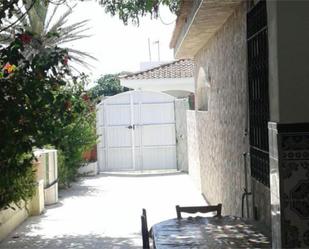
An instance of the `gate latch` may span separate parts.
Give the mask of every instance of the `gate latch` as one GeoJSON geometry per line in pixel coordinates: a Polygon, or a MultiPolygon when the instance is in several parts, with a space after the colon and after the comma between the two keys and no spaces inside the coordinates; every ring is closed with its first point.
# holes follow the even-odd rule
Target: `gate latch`
{"type": "Polygon", "coordinates": [[[135,129],[135,125],[133,124],[134,125],[130,125],[126,128],[130,129],[134,129],[133,130],[135,129]]]}

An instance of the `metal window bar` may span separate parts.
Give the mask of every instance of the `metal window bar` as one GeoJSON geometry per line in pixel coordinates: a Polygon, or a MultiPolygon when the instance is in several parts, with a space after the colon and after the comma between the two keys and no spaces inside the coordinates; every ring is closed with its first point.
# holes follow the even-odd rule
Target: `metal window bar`
{"type": "Polygon", "coordinates": [[[258,2],[247,14],[247,32],[248,66],[249,103],[249,118],[250,136],[249,134],[250,143],[251,175],[257,180],[267,186],[269,186],[269,152],[268,135],[269,107],[268,73],[268,44],[267,21],[266,1],[264,0],[258,2]]]}

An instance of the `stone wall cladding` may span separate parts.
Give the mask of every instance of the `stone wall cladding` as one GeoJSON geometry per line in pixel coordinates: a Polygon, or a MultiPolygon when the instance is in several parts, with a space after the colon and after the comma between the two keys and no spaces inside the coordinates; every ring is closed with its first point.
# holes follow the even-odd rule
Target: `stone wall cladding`
{"type": "Polygon", "coordinates": [[[197,134],[198,134],[197,129],[196,116],[196,112],[194,111],[187,111],[187,131],[188,135],[187,139],[188,145],[188,158],[189,174],[198,190],[201,191],[201,179],[200,170],[199,141],[197,134]]]}
{"type": "Polygon", "coordinates": [[[187,142],[187,128],[186,121],[187,123],[186,113],[189,108],[189,104],[188,99],[176,99],[175,102],[175,108],[176,130],[177,152],[177,165],[179,170],[187,172],[188,170],[188,161],[187,142]]]}
{"type": "Polygon", "coordinates": [[[203,192],[208,200],[212,204],[223,203],[223,213],[228,214],[241,215],[241,196],[244,185],[244,178],[242,153],[247,152],[246,143],[244,139],[244,133],[246,126],[246,93],[247,89],[246,72],[246,21],[245,10],[242,5],[228,20],[213,38],[209,41],[207,45],[199,51],[195,59],[197,66],[197,71],[201,66],[209,75],[210,81],[208,111],[202,112],[197,112],[196,118],[199,142],[199,147],[201,174],[202,179],[201,183],[203,192]]]}
{"type": "MultiPolygon", "coordinates": [[[[247,113],[247,75],[246,22],[246,4],[242,3],[239,7],[229,18],[213,38],[208,42],[206,46],[199,51],[195,58],[196,64],[196,78],[200,67],[203,67],[210,81],[208,111],[196,111],[196,124],[198,143],[200,167],[201,181],[202,192],[211,204],[223,203],[223,213],[226,214],[241,216],[241,199],[245,183],[244,162],[243,153],[248,152],[249,145],[248,138],[245,134],[248,122],[247,113]]],[[[256,185],[254,190],[258,194],[254,203],[258,206],[260,217],[263,223],[270,224],[269,215],[265,214],[269,211],[269,203],[264,203],[262,208],[260,198],[269,202],[268,192],[256,185]],[[264,192],[265,196],[261,196],[264,192]]],[[[189,169],[192,168],[190,156],[190,138],[188,138],[189,142],[189,169]]],[[[200,96],[198,92],[195,96],[200,96]]],[[[248,188],[250,189],[250,180],[248,188]]]]}

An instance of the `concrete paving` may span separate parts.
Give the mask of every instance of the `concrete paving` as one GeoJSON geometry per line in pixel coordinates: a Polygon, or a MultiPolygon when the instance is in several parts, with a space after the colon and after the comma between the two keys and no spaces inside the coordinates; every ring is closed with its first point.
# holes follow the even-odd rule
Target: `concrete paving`
{"type": "Polygon", "coordinates": [[[166,175],[121,175],[101,174],[95,177],[82,178],[69,189],[60,192],[59,203],[46,208],[46,212],[40,216],[31,217],[18,228],[5,240],[0,245],[0,249],[68,249],[119,249],[141,248],[140,221],[141,209],[146,207],[147,211],[149,229],[153,224],[163,220],[176,217],[175,205],[205,205],[205,201],[186,174],[175,173],[166,175]]]}

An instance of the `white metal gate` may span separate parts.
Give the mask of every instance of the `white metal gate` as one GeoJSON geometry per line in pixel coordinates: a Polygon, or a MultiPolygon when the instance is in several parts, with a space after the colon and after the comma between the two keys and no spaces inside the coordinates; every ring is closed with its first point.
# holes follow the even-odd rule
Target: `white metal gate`
{"type": "Polygon", "coordinates": [[[161,93],[145,91],[131,91],[116,95],[105,100],[97,106],[97,132],[99,136],[98,151],[98,162],[101,171],[118,171],[141,170],[172,169],[177,169],[176,154],[175,117],[174,108],[174,97],[161,93]]]}

